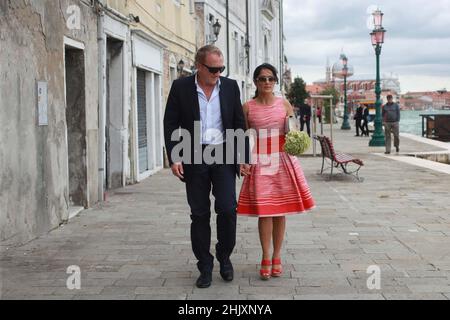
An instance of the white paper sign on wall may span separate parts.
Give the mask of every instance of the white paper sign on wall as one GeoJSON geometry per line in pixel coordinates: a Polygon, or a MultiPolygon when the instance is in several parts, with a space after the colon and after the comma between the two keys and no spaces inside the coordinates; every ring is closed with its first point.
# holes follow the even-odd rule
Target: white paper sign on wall
{"type": "Polygon", "coordinates": [[[38,114],[38,125],[40,126],[44,126],[48,125],[48,111],[47,113],[48,107],[48,86],[47,82],[39,81],[37,83],[37,92],[38,114]]]}

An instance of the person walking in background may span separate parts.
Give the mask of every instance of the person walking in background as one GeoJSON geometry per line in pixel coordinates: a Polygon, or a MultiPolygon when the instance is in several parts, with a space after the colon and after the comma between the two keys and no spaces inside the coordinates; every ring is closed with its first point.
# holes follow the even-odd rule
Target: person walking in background
{"type": "Polygon", "coordinates": [[[322,107],[320,106],[318,106],[316,110],[316,115],[318,119],[319,123],[322,123],[322,107]]]}
{"type": "Polygon", "coordinates": [[[293,107],[294,109],[294,113],[297,119],[300,119],[300,107],[298,105],[294,105],[293,107]]]}
{"type": "Polygon", "coordinates": [[[311,106],[307,103],[307,100],[305,100],[300,106],[300,121],[301,129],[299,130],[303,131],[304,129],[305,124],[306,124],[307,132],[309,136],[311,136],[310,123],[311,118],[312,114],[312,110],[311,106]]]}
{"type": "Polygon", "coordinates": [[[362,125],[363,115],[363,109],[361,105],[357,105],[359,106],[356,108],[355,114],[353,119],[355,120],[356,134],[355,136],[360,136],[360,129],[361,130],[362,130],[362,134],[361,135],[364,135],[364,129],[362,129],[362,125]]]}
{"type": "Polygon", "coordinates": [[[362,118],[362,135],[365,136],[363,135],[369,136],[369,130],[368,125],[369,119],[368,121],[369,114],[369,110],[367,106],[365,105],[363,105],[362,118]]]}
{"type": "Polygon", "coordinates": [[[294,114],[293,108],[289,102],[281,97],[274,97],[273,89],[278,80],[277,69],[269,64],[264,64],[256,68],[253,77],[257,89],[255,98],[245,103],[243,107],[248,128],[254,130],[256,135],[255,147],[252,153],[252,160],[256,159],[244,179],[239,198],[237,211],[239,215],[259,218],[258,226],[260,240],[262,248],[262,258],[260,272],[260,277],[264,280],[281,276],[283,271],[281,257],[281,251],[285,233],[286,223],[286,216],[303,213],[313,208],[315,204],[300,164],[298,158],[289,155],[283,151],[285,139],[285,127],[286,117],[294,114]],[[271,253],[271,244],[274,248],[271,253]]]}
{"type": "Polygon", "coordinates": [[[237,82],[220,76],[225,69],[223,53],[215,46],[209,45],[199,49],[195,58],[197,70],[195,75],[174,81],[168,99],[164,119],[164,132],[167,155],[173,174],[186,184],[187,199],[191,210],[191,239],[193,252],[198,261],[197,266],[200,272],[200,276],[196,282],[197,288],[207,288],[211,285],[214,257],[210,254],[211,232],[210,222],[211,210],[210,196],[211,190],[215,198],[215,210],[217,214],[217,234],[216,257],[220,264],[220,274],[224,281],[233,281],[234,272],[230,257],[235,247],[237,218],[236,211],[237,204],[236,197],[236,176],[241,172],[249,169],[249,165],[238,165],[238,158],[233,164],[223,162],[231,144],[236,156],[236,146],[234,141],[226,141],[225,130],[246,130],[246,125],[240,98],[240,91],[237,82]],[[183,157],[182,162],[175,162],[171,154],[178,142],[172,140],[172,136],[175,132],[179,132],[180,128],[188,131],[191,137],[190,150],[183,151],[183,156],[192,155],[187,159],[183,157]],[[222,149],[224,158],[208,165],[203,157],[206,152],[219,153],[222,149]],[[200,163],[196,163],[200,151],[202,154],[200,163]],[[196,125],[200,126],[200,130],[194,130],[196,125]]]}
{"type": "Polygon", "coordinates": [[[398,154],[399,150],[400,143],[399,134],[400,112],[400,108],[398,104],[393,102],[393,96],[388,94],[387,98],[388,102],[383,106],[382,111],[382,116],[384,124],[385,130],[385,142],[386,150],[385,154],[390,154],[391,152],[392,141],[391,140],[391,133],[394,137],[394,145],[398,154]]]}

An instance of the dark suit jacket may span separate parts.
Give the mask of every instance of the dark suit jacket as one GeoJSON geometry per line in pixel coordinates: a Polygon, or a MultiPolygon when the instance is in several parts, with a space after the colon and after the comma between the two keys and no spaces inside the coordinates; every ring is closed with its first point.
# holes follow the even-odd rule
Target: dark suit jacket
{"type": "Polygon", "coordinates": [[[362,120],[363,118],[363,109],[361,106],[357,108],[356,111],[355,115],[354,116],[354,120],[362,120]]]}
{"type": "Polygon", "coordinates": [[[369,110],[366,106],[366,108],[364,108],[363,113],[363,119],[364,121],[368,121],[369,114],[369,110]]]}
{"type": "MultiPolygon", "coordinates": [[[[197,89],[195,82],[195,76],[179,79],[174,82],[170,91],[166,107],[164,118],[164,133],[166,149],[170,165],[173,165],[172,151],[179,141],[171,141],[172,133],[180,128],[189,131],[191,138],[191,163],[193,163],[195,153],[202,152],[202,148],[200,144],[200,137],[194,137],[194,121],[200,121],[200,110],[197,89]]],[[[242,105],[240,99],[240,93],[237,81],[222,77],[220,79],[221,83],[219,96],[220,98],[222,122],[224,130],[231,129],[236,130],[240,129],[247,131],[242,105]]],[[[240,175],[239,163],[249,163],[249,146],[248,139],[246,139],[245,148],[245,155],[238,154],[236,141],[233,145],[235,157],[236,175],[240,175]]],[[[192,165],[184,164],[185,178],[187,178],[192,170],[192,165]]]]}
{"type": "Polygon", "coordinates": [[[308,121],[310,121],[312,114],[312,110],[310,105],[306,104],[302,104],[301,106],[300,104],[300,116],[301,120],[308,121]]]}

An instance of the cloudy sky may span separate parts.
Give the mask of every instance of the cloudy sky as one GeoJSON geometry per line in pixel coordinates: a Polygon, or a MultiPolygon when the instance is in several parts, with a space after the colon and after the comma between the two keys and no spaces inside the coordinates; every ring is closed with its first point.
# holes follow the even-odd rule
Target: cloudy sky
{"type": "Polygon", "coordinates": [[[375,75],[375,53],[370,41],[368,21],[373,8],[378,6],[384,13],[383,25],[387,31],[381,55],[381,74],[399,76],[403,93],[410,91],[438,90],[444,88],[450,91],[450,0],[374,0],[284,0],[286,52],[294,76],[300,76],[308,83],[325,78],[325,67],[328,58],[331,65],[338,60],[342,50],[348,56],[349,62],[355,69],[355,75],[375,75]]]}

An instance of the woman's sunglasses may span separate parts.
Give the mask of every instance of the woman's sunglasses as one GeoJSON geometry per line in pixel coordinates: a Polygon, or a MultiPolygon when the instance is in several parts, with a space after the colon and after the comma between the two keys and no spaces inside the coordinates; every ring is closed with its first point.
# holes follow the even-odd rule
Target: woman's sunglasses
{"type": "Polygon", "coordinates": [[[274,77],[267,77],[261,76],[263,77],[258,77],[257,80],[259,82],[264,83],[268,82],[273,83],[277,81],[278,80],[274,77]]]}
{"type": "Polygon", "coordinates": [[[219,67],[210,67],[205,64],[202,63],[203,66],[206,67],[211,74],[215,74],[219,72],[222,73],[223,73],[226,67],[225,66],[219,67]]]}

